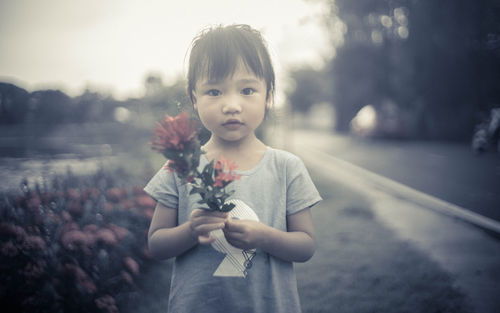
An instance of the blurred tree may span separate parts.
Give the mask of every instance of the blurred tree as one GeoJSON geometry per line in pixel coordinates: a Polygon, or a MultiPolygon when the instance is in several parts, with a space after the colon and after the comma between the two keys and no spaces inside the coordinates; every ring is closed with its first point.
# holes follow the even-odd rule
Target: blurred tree
{"type": "Polygon", "coordinates": [[[6,83],[0,83],[0,124],[16,124],[23,123],[28,110],[29,93],[27,91],[12,84],[6,83]]]}
{"type": "Polygon", "coordinates": [[[102,110],[102,98],[97,92],[93,92],[87,89],[81,95],[74,98],[73,103],[74,103],[73,108],[72,122],[78,123],[82,123],[92,119],[95,117],[100,115],[102,110]]]}
{"type": "Polygon", "coordinates": [[[408,12],[407,1],[390,1],[386,0],[360,1],[337,0],[329,2],[330,6],[330,11],[325,24],[331,28],[331,33],[338,37],[331,41],[337,42],[335,58],[331,62],[328,67],[329,74],[332,78],[332,102],[336,108],[336,126],[338,131],[345,131],[349,130],[350,121],[362,107],[369,104],[378,107],[387,99],[391,99],[396,102],[394,98],[398,98],[398,91],[403,90],[407,91],[408,77],[408,70],[402,70],[400,75],[396,72],[406,65],[399,54],[394,51],[400,49],[409,36],[408,12]],[[344,29],[342,38],[338,38],[339,34],[336,30],[340,24],[344,29]]]}
{"type": "Polygon", "coordinates": [[[324,24],[330,31],[332,42],[336,49],[336,56],[330,63],[327,70],[332,78],[332,102],[336,106],[337,126],[339,130],[348,130],[350,120],[363,105],[370,104],[376,107],[387,101],[393,102],[402,110],[415,137],[439,139],[469,139],[478,116],[493,107],[500,105],[500,90],[498,86],[500,79],[500,2],[495,0],[461,1],[445,0],[441,1],[387,0],[359,1],[339,0],[327,0],[330,10],[324,24]]]}
{"type": "Polygon", "coordinates": [[[160,111],[173,115],[177,114],[181,108],[186,106],[189,102],[186,93],[186,84],[183,78],[176,79],[171,85],[164,85],[163,80],[157,73],[149,73],[144,80],[145,94],[144,99],[143,99],[152,110],[160,111]]]}
{"type": "Polygon", "coordinates": [[[88,89],[86,89],[82,95],[75,97],[69,105],[71,108],[73,118],[69,121],[78,123],[89,122],[105,122],[114,120],[113,116],[115,108],[121,104],[111,97],[88,89]]]}
{"type": "Polygon", "coordinates": [[[42,90],[31,93],[30,106],[30,110],[32,114],[32,121],[29,122],[51,125],[61,124],[65,122],[70,114],[70,106],[71,98],[64,93],[58,90],[42,90]]]}
{"type": "Polygon", "coordinates": [[[328,100],[331,96],[329,92],[331,84],[329,81],[329,76],[323,71],[318,71],[308,67],[304,67],[293,70],[290,74],[294,86],[287,91],[287,96],[291,104],[292,110],[303,113],[307,113],[313,105],[328,100]]]}
{"type": "Polygon", "coordinates": [[[163,92],[164,88],[163,80],[159,73],[151,73],[146,76],[146,77],[144,81],[145,93],[145,97],[153,97],[163,92]]]}
{"type": "Polygon", "coordinates": [[[423,137],[441,139],[469,139],[472,133],[474,125],[474,111],[478,109],[478,105],[474,90],[475,57],[471,44],[474,40],[476,19],[474,12],[477,8],[477,3],[470,1],[434,1],[422,1],[412,7],[412,32],[405,50],[412,54],[412,64],[415,75],[413,79],[414,98],[407,97],[410,104],[418,100],[421,106],[418,118],[418,130],[423,137]]]}

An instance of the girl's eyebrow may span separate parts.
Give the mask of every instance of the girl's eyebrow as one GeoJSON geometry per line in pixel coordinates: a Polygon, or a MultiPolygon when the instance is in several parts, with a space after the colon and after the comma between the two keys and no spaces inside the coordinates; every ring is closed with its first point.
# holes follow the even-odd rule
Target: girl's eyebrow
{"type": "MultiPolygon", "coordinates": [[[[260,83],[260,80],[256,78],[248,77],[250,78],[243,78],[236,80],[236,83],[243,84],[256,84],[260,83]]],[[[213,86],[218,85],[223,82],[220,81],[212,80],[209,81],[205,81],[200,84],[200,87],[209,87],[213,86]]]]}
{"type": "Polygon", "coordinates": [[[236,82],[240,83],[247,84],[257,83],[261,83],[259,82],[261,81],[255,78],[242,78],[244,79],[240,79],[236,82]]]}
{"type": "Polygon", "coordinates": [[[200,83],[200,87],[210,87],[218,84],[220,82],[214,81],[205,81],[200,83]]]}

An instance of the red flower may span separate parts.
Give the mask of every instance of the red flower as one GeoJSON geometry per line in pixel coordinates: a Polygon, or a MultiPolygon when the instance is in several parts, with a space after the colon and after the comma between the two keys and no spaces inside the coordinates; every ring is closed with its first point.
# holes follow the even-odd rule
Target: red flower
{"type": "Polygon", "coordinates": [[[73,220],[71,215],[66,211],[62,211],[61,213],[62,219],[66,222],[71,222],[73,220]]]}
{"type": "Polygon", "coordinates": [[[0,249],[1,254],[7,257],[14,257],[18,255],[18,249],[15,244],[10,241],[3,243],[0,249]]]}
{"type": "Polygon", "coordinates": [[[24,241],[22,247],[23,245],[23,250],[41,250],[45,249],[46,245],[45,241],[40,237],[38,236],[27,236],[24,241]]]}
{"type": "Polygon", "coordinates": [[[66,190],[66,194],[69,199],[74,200],[80,200],[80,197],[81,195],[79,190],[72,188],[70,188],[66,190]]]}
{"type": "Polygon", "coordinates": [[[127,194],[126,190],[118,188],[111,188],[107,190],[106,195],[108,199],[114,202],[118,202],[123,198],[127,196],[127,194]]]}
{"type": "Polygon", "coordinates": [[[44,271],[46,265],[44,261],[37,260],[39,261],[35,261],[35,263],[28,263],[25,267],[23,273],[26,279],[36,279],[41,277],[44,271]]]}
{"type": "Polygon", "coordinates": [[[135,204],[132,200],[126,199],[123,200],[119,202],[119,206],[124,210],[129,210],[134,207],[134,203],[135,204]]]}
{"type": "Polygon", "coordinates": [[[83,212],[83,208],[81,202],[78,200],[71,200],[68,206],[68,210],[72,215],[77,217],[81,216],[83,212]]]}
{"type": "Polygon", "coordinates": [[[114,224],[109,224],[108,226],[113,232],[116,236],[118,240],[121,240],[126,237],[126,236],[131,234],[130,231],[125,228],[119,226],[114,224]]]}
{"type": "Polygon", "coordinates": [[[117,313],[119,312],[114,298],[112,296],[108,295],[104,295],[104,296],[98,298],[94,300],[95,303],[98,309],[108,313],[117,313]]]}
{"type": "Polygon", "coordinates": [[[122,277],[128,284],[132,285],[133,283],[133,279],[131,275],[127,272],[125,271],[121,271],[120,273],[122,277]]]}
{"type": "Polygon", "coordinates": [[[91,188],[84,188],[82,191],[82,197],[84,200],[93,199],[98,199],[96,198],[100,195],[100,191],[97,188],[93,187],[91,188]]]}
{"type": "Polygon", "coordinates": [[[104,228],[105,229],[100,229],[96,234],[97,239],[102,242],[108,245],[113,246],[117,244],[118,242],[118,240],[115,234],[112,230],[104,228]]]}
{"type": "Polygon", "coordinates": [[[151,143],[154,149],[162,152],[167,149],[182,150],[190,143],[197,138],[196,123],[191,120],[186,112],[183,112],[174,118],[166,114],[163,122],[157,123],[157,127],[153,131],[154,135],[156,136],[151,143]]]}
{"type": "Polygon", "coordinates": [[[80,267],[76,265],[70,264],[65,264],[65,270],[73,276],[76,280],[84,289],[87,293],[94,293],[98,290],[96,286],[88,274],[80,267]]]}
{"type": "Polygon", "coordinates": [[[148,208],[142,211],[142,212],[144,216],[150,220],[152,219],[154,213],[154,209],[152,208],[148,208]]]}
{"type": "Polygon", "coordinates": [[[236,174],[234,171],[237,166],[235,162],[228,160],[221,156],[220,160],[217,160],[214,165],[215,174],[213,187],[224,187],[232,181],[240,179],[241,175],[236,174]]]}
{"type": "Polygon", "coordinates": [[[146,194],[142,194],[144,195],[138,195],[135,199],[136,205],[141,208],[154,208],[156,205],[156,203],[153,198],[146,194]]]}
{"type": "Polygon", "coordinates": [[[97,225],[93,224],[88,224],[84,226],[83,229],[84,232],[87,233],[95,234],[99,229],[99,227],[97,225]]]}
{"type": "Polygon", "coordinates": [[[19,241],[23,241],[27,235],[26,231],[21,227],[16,225],[12,225],[5,222],[4,222],[0,224],[0,234],[4,234],[14,238],[19,241]]]}
{"type": "Polygon", "coordinates": [[[78,247],[82,247],[88,244],[90,240],[89,236],[90,235],[79,230],[72,230],[65,232],[61,237],[61,242],[64,248],[68,249],[69,250],[74,250],[78,247]]]}
{"type": "Polygon", "coordinates": [[[123,260],[124,263],[126,268],[133,274],[137,276],[138,274],[139,276],[139,266],[138,264],[133,258],[129,257],[125,257],[123,260]]]}

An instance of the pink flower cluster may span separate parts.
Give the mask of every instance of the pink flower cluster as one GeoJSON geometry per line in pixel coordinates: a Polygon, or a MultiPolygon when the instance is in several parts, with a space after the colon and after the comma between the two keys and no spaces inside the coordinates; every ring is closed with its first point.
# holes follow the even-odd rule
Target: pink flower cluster
{"type": "Polygon", "coordinates": [[[65,311],[71,311],[71,306],[77,306],[88,312],[118,312],[117,295],[127,289],[131,291],[137,287],[136,281],[141,279],[141,271],[154,263],[147,248],[147,232],[156,202],[139,187],[127,188],[66,187],[50,189],[29,189],[21,195],[6,195],[0,198],[0,282],[0,298],[5,299],[7,304],[17,307],[19,311],[52,311],[55,302],[65,311]],[[50,305],[42,310],[42,305],[50,305]]]}
{"type": "Polygon", "coordinates": [[[114,298],[109,295],[105,295],[96,299],[95,298],[95,303],[98,309],[102,311],[102,312],[111,313],[117,313],[119,312],[114,298]]]}
{"type": "Polygon", "coordinates": [[[193,193],[197,193],[201,196],[200,204],[205,204],[207,210],[228,211],[232,209],[232,205],[224,202],[230,196],[231,192],[226,191],[225,188],[231,182],[240,178],[235,172],[236,164],[223,158],[207,164],[201,172],[198,168],[202,152],[198,138],[198,133],[195,125],[186,112],[183,112],[174,118],[166,114],[164,121],[157,123],[157,127],[153,130],[154,138],[151,143],[153,149],[162,153],[168,160],[165,169],[177,174],[184,181],[191,184],[193,193]]]}
{"type": "Polygon", "coordinates": [[[223,188],[224,187],[233,181],[241,178],[241,175],[236,174],[234,171],[237,167],[236,163],[232,161],[228,160],[223,157],[220,159],[215,161],[214,167],[215,173],[214,178],[214,182],[213,187],[219,187],[223,188]]]}

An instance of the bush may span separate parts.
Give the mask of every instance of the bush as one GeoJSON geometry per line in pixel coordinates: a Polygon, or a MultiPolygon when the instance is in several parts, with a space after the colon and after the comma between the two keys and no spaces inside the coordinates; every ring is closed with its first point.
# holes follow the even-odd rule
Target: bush
{"type": "Polygon", "coordinates": [[[76,177],[69,172],[64,176],[53,177],[43,183],[31,187],[26,180],[21,183],[21,192],[2,195],[0,201],[0,297],[4,312],[117,312],[140,293],[144,273],[157,264],[151,257],[147,249],[147,232],[154,209],[155,203],[140,187],[120,187],[120,182],[130,181],[123,172],[106,173],[102,170],[92,176],[76,177]]]}

